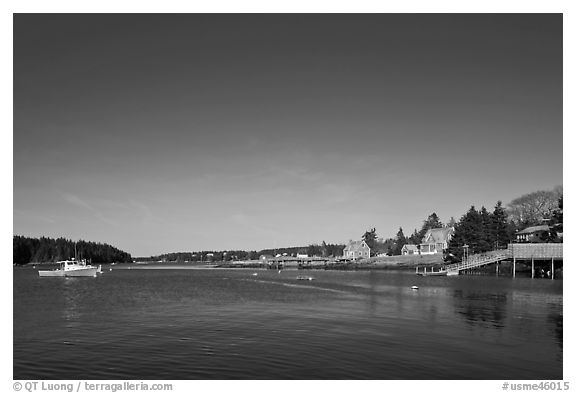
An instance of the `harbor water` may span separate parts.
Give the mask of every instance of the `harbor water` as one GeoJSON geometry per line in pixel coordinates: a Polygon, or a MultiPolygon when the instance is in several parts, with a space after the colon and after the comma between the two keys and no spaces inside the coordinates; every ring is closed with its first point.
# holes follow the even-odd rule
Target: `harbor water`
{"type": "Polygon", "coordinates": [[[555,280],[485,276],[421,277],[411,272],[372,271],[306,271],[314,280],[296,280],[303,273],[295,270],[195,269],[178,266],[166,268],[115,266],[95,278],[40,278],[33,267],[15,267],[13,273],[13,379],[339,379],[440,379],[519,379],[560,380],[563,376],[563,281],[555,280]]]}

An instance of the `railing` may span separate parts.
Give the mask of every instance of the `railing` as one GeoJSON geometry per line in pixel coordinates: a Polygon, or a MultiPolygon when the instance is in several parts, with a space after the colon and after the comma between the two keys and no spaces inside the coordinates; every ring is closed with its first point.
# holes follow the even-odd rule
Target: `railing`
{"type": "MultiPolygon", "coordinates": [[[[527,243],[515,244],[509,244],[507,249],[491,251],[480,254],[476,254],[470,255],[467,259],[460,262],[443,266],[440,271],[428,273],[456,273],[462,270],[470,269],[509,259],[522,259],[526,260],[530,259],[535,260],[535,259],[546,260],[563,259],[563,243],[527,243]]],[[[418,266],[416,271],[418,272],[418,266]]]]}
{"type": "Polygon", "coordinates": [[[443,270],[450,272],[456,272],[467,269],[478,267],[489,264],[504,260],[510,258],[510,253],[506,250],[499,250],[497,251],[492,251],[480,254],[476,254],[471,256],[462,262],[446,265],[443,270]]]}

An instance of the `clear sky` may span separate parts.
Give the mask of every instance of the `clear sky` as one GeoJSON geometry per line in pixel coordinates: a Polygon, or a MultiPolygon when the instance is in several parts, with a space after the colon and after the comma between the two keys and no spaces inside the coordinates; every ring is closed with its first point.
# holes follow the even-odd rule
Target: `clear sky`
{"type": "Polygon", "coordinates": [[[270,248],[349,241],[375,226],[380,237],[393,237],[401,226],[408,236],[433,211],[446,223],[452,215],[457,221],[471,205],[492,209],[498,199],[505,204],[523,194],[562,185],[562,14],[458,14],[206,15],[14,15],[13,231],[15,235],[59,237],[107,242],[138,257],[178,251],[270,248]]]}

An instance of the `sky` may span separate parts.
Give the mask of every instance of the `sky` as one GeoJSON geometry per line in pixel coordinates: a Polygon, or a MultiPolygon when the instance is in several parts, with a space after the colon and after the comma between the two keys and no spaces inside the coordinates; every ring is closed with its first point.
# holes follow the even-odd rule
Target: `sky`
{"type": "Polygon", "coordinates": [[[394,237],[400,226],[408,236],[434,211],[444,223],[453,217],[457,220],[473,205],[491,210],[499,199],[505,204],[526,193],[562,186],[563,164],[563,47],[562,14],[155,14],[15,14],[13,21],[13,229],[14,235],[60,237],[108,243],[138,257],[178,251],[260,249],[358,240],[366,230],[375,227],[380,238],[394,237]]]}

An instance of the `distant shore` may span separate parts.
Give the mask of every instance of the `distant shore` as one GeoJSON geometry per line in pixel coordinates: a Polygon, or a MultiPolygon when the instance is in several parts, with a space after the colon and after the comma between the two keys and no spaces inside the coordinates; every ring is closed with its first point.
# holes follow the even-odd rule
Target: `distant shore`
{"type": "MultiPolygon", "coordinates": [[[[417,266],[422,267],[439,267],[444,264],[441,253],[435,255],[408,255],[404,256],[372,257],[372,258],[346,262],[340,262],[335,259],[330,258],[325,262],[318,262],[311,260],[309,266],[304,262],[302,270],[313,269],[340,270],[408,270],[415,269],[417,266]]],[[[225,262],[218,264],[217,268],[231,268],[235,269],[250,268],[269,268],[268,263],[257,260],[245,261],[225,262]]],[[[294,268],[298,268],[299,264],[297,260],[291,260],[283,264],[283,268],[289,269],[294,268]]],[[[275,264],[270,267],[276,269],[275,264]]]]}
{"type": "Polygon", "coordinates": [[[380,269],[384,270],[388,269],[393,270],[401,270],[414,269],[418,266],[434,267],[444,265],[445,263],[442,258],[442,254],[435,254],[433,255],[404,255],[400,256],[378,257],[371,258],[365,261],[356,262],[357,266],[357,269],[380,269]]]}
{"type": "MultiPolygon", "coordinates": [[[[411,255],[378,257],[374,257],[367,259],[361,259],[356,261],[340,262],[333,258],[329,258],[326,262],[316,262],[312,260],[310,265],[304,264],[303,270],[311,269],[330,270],[411,270],[417,267],[439,267],[444,264],[441,253],[434,255],[411,255]]],[[[108,264],[103,264],[106,268],[110,267],[116,269],[245,269],[270,269],[268,262],[257,260],[246,260],[244,261],[235,261],[219,262],[215,261],[207,262],[179,262],[173,261],[161,262],[155,261],[131,263],[124,263],[112,265],[108,264]]],[[[294,269],[298,268],[298,260],[294,259],[284,263],[282,268],[287,269],[294,269]]],[[[49,264],[54,264],[49,262],[45,263],[39,263],[30,263],[31,266],[49,264]]],[[[271,268],[276,269],[275,265],[271,268]]]]}

